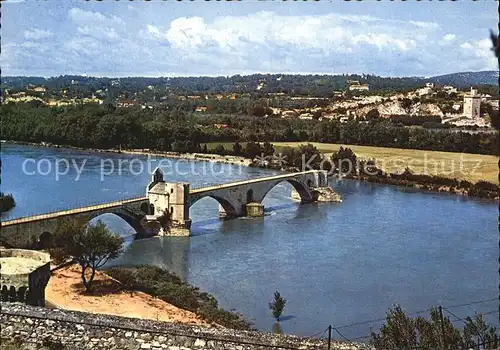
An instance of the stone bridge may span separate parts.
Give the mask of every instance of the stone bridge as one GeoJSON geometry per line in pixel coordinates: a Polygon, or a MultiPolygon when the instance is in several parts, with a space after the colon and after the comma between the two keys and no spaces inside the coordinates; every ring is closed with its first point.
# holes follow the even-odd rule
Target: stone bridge
{"type": "Polygon", "coordinates": [[[261,203],[269,191],[281,182],[289,182],[294,188],[303,203],[317,201],[319,189],[327,187],[327,175],[325,171],[314,170],[253,179],[195,189],[190,189],[190,183],[171,183],[165,182],[161,170],[157,168],[152,176],[152,180],[146,188],[146,196],[108,203],[16,219],[2,222],[2,228],[1,243],[14,247],[45,247],[51,240],[52,236],[62,219],[70,219],[84,225],[94,218],[107,213],[115,214],[127,222],[136,232],[139,238],[157,235],[189,235],[191,226],[190,207],[199,200],[205,197],[211,197],[219,202],[225,217],[229,218],[249,215],[254,216],[263,216],[263,207],[261,203]],[[162,219],[167,211],[169,220],[168,225],[162,224],[162,219]]]}

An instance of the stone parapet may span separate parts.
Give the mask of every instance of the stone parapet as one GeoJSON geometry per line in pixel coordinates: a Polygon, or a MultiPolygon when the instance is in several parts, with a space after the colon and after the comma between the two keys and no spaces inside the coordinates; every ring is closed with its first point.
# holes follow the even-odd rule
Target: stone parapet
{"type": "MultiPolygon", "coordinates": [[[[212,349],[246,350],[251,349],[295,349],[312,350],[327,349],[327,340],[301,338],[294,336],[259,332],[239,331],[218,327],[206,328],[198,326],[170,323],[97,314],[92,314],[72,311],[34,307],[16,303],[2,303],[0,313],[2,342],[7,341],[14,342],[19,340],[24,344],[19,349],[31,349],[44,344],[57,344],[65,349],[122,349],[126,350],[139,349],[167,349],[171,350],[212,349]]],[[[332,350],[363,350],[372,348],[364,344],[332,341],[332,350]]]]}

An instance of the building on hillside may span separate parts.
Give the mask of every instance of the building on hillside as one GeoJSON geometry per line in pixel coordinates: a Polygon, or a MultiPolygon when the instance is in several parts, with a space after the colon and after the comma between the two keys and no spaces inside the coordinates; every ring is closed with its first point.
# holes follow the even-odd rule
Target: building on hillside
{"type": "Polygon", "coordinates": [[[288,111],[284,111],[283,110],[281,118],[282,117],[283,118],[296,118],[298,115],[298,113],[292,110],[286,110],[288,111]]]}
{"type": "Polygon", "coordinates": [[[488,101],[490,105],[492,105],[495,109],[499,109],[499,100],[497,99],[489,99],[488,101]]]}
{"type": "Polygon", "coordinates": [[[9,94],[9,97],[14,99],[21,98],[26,96],[26,93],[24,92],[17,92],[19,93],[9,94]]]}
{"type": "Polygon", "coordinates": [[[434,83],[426,83],[426,88],[430,88],[430,89],[434,88],[434,83]]]}
{"type": "Polygon", "coordinates": [[[481,117],[480,116],[480,109],[481,99],[480,95],[477,94],[477,90],[471,88],[471,91],[466,93],[464,96],[464,101],[463,116],[473,119],[481,117]]]}
{"type": "Polygon", "coordinates": [[[348,87],[349,91],[369,91],[369,84],[360,84],[360,82],[358,81],[352,80],[348,80],[348,87]]]}
{"type": "Polygon", "coordinates": [[[207,106],[198,106],[195,108],[195,112],[206,112],[207,110],[207,106]]]}
{"type": "Polygon", "coordinates": [[[334,97],[342,97],[344,93],[341,91],[333,91],[333,93],[332,93],[334,97]]]}
{"type": "Polygon", "coordinates": [[[117,103],[117,107],[132,107],[137,105],[137,101],[133,100],[122,100],[118,102],[117,103]]]}
{"type": "Polygon", "coordinates": [[[313,119],[313,115],[310,113],[304,113],[299,115],[299,119],[306,120],[311,120],[313,119]]]}
{"type": "Polygon", "coordinates": [[[214,127],[217,129],[224,129],[228,127],[228,125],[226,124],[214,124],[214,127]]]}
{"type": "Polygon", "coordinates": [[[444,87],[443,85],[443,90],[449,94],[452,93],[457,93],[457,88],[453,86],[449,85],[445,85],[444,87]]]}

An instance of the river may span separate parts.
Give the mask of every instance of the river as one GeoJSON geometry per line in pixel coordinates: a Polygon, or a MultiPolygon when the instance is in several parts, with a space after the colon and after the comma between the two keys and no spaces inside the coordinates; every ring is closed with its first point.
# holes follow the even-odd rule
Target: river
{"type": "MultiPolygon", "coordinates": [[[[291,185],[281,183],[269,193],[264,202],[268,216],[257,219],[236,219],[222,221],[218,219],[218,203],[211,198],[202,199],[193,206],[191,213],[193,224],[192,237],[168,237],[134,240],[132,229],[120,219],[109,214],[99,217],[126,237],[127,246],[123,255],[109,265],[151,264],[171,270],[187,281],[216,296],[223,308],[236,310],[262,330],[270,331],[275,323],[267,306],[275,290],[279,290],[287,302],[281,327],[284,332],[306,336],[323,331],[330,324],[338,328],[342,335],[350,339],[369,335],[371,330],[378,331],[382,321],[367,322],[385,317],[387,311],[395,302],[411,313],[441,304],[461,318],[481,311],[487,320],[498,327],[498,203],[482,200],[406,189],[392,186],[344,180],[330,184],[343,198],[343,203],[323,203],[299,205],[290,199],[291,185]],[[458,307],[454,305],[475,303],[458,307]]],[[[14,209],[2,215],[2,220],[142,195],[149,180],[147,165],[159,163],[143,157],[16,145],[2,143],[2,191],[13,194],[17,203],[14,209]],[[61,173],[66,170],[62,159],[66,159],[70,167],[65,175],[55,176],[54,167],[59,163],[61,173]],[[75,166],[82,169],[79,177],[75,166]]],[[[195,187],[269,175],[277,172],[261,169],[164,158],[167,181],[188,181],[195,187]]],[[[461,329],[464,324],[445,312],[461,329]]]]}

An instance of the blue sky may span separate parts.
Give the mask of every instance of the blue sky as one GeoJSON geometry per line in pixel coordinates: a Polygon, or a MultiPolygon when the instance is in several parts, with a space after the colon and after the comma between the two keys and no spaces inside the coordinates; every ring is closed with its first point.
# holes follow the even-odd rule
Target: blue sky
{"type": "Polygon", "coordinates": [[[367,73],[385,76],[428,76],[463,71],[495,70],[498,66],[490,49],[489,30],[497,27],[497,4],[495,0],[419,1],[389,1],[385,0],[297,2],[243,0],[239,2],[171,1],[90,1],[50,0],[46,1],[24,0],[7,0],[2,6],[2,43],[1,66],[3,75],[26,75],[53,76],[65,74],[84,74],[96,76],[163,76],[226,75],[260,73],[367,73]]]}

